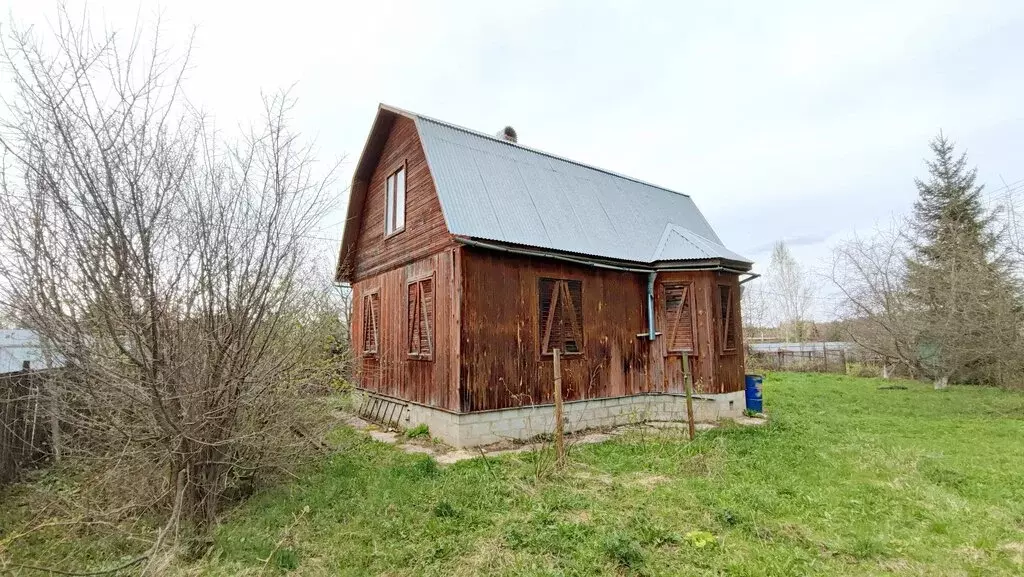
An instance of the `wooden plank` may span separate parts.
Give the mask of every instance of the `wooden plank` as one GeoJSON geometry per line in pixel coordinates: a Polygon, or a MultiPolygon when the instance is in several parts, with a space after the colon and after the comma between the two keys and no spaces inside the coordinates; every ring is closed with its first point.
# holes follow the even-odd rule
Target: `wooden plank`
{"type": "Polygon", "coordinates": [[[692,395],[693,397],[692,376],[689,366],[689,355],[684,351],[681,356],[682,374],[684,384],[686,399],[687,420],[689,439],[692,441],[695,437],[695,428],[692,395]]]}
{"type": "Polygon", "coordinates": [[[553,392],[554,400],[555,438],[556,464],[560,469],[564,464],[565,455],[564,438],[564,423],[562,389],[562,377],[560,365],[560,359],[561,353],[560,349],[556,348],[553,351],[553,363],[554,383],[553,392]]]}
{"type": "MultiPolygon", "coordinates": [[[[361,295],[376,290],[379,295],[378,353],[376,358],[357,357],[356,383],[359,387],[376,393],[450,410],[458,410],[458,393],[446,384],[453,380],[453,335],[454,281],[453,251],[447,250],[401,267],[353,283],[355,303],[362,303],[361,295]],[[432,355],[421,359],[409,356],[409,313],[417,313],[417,307],[426,305],[426,299],[417,299],[421,303],[410,311],[408,287],[410,281],[432,276],[433,280],[430,304],[433,308],[433,315],[427,311],[419,313],[428,316],[433,325],[427,333],[446,337],[432,340],[432,355]]],[[[362,334],[362,311],[355,311],[351,332],[353,337],[362,334]]]]}
{"type": "Polygon", "coordinates": [[[652,391],[652,365],[648,362],[649,342],[635,335],[646,330],[646,275],[623,273],[550,260],[508,255],[464,248],[462,253],[463,285],[463,313],[460,345],[462,386],[464,390],[461,411],[470,411],[552,403],[553,358],[541,354],[546,326],[538,311],[538,283],[540,278],[582,280],[582,300],[581,354],[561,356],[562,394],[565,401],[635,394],[652,391]]]}

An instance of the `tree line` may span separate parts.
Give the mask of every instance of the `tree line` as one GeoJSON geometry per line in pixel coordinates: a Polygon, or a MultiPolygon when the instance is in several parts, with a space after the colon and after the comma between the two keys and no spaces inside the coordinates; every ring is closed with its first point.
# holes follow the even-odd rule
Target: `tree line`
{"type": "Polygon", "coordinates": [[[885,364],[887,372],[934,380],[939,388],[951,382],[1020,387],[1024,358],[1024,230],[1019,196],[1024,186],[1008,186],[1002,195],[988,196],[964,153],[957,153],[954,143],[941,133],[930,142],[931,158],[926,161],[927,177],[914,180],[917,196],[911,215],[894,217],[889,226],[839,242],[825,271],[811,271],[796,260],[783,240],[775,243],[763,278],[744,286],[743,310],[747,339],[795,342],[814,340],[848,340],[885,364]],[[831,304],[835,319],[827,323],[815,323],[812,317],[830,312],[815,304],[822,299],[831,304]],[[826,280],[837,296],[822,296],[815,288],[826,280]]]}
{"type": "MultiPolygon", "coordinates": [[[[744,287],[743,306],[747,340],[765,339],[795,341],[835,339],[851,341],[885,364],[887,372],[934,380],[938,388],[951,382],[1020,387],[1024,358],[1024,231],[1019,195],[1024,186],[1007,186],[1003,195],[988,196],[964,153],[957,153],[954,143],[941,133],[930,142],[931,158],[925,161],[928,176],[913,180],[918,194],[911,215],[894,217],[889,225],[838,243],[824,272],[811,271],[799,263],[783,241],[776,242],[763,278],[744,287]],[[813,322],[816,300],[824,298],[831,304],[836,319],[823,325],[813,322]],[[825,279],[838,296],[822,297],[815,289],[825,279]]],[[[817,314],[826,314],[825,307],[818,307],[817,314]]]]}
{"type": "Polygon", "coordinates": [[[1008,187],[1005,196],[989,204],[977,176],[977,169],[968,165],[966,153],[957,153],[953,142],[941,133],[931,141],[932,158],[926,162],[928,177],[915,180],[918,196],[910,216],[895,218],[890,226],[865,237],[857,236],[836,247],[828,276],[841,295],[839,314],[848,320],[848,334],[853,341],[913,376],[933,379],[939,388],[951,382],[1019,386],[1024,365],[1024,298],[1021,281],[1022,247],[1020,232],[1020,212],[1012,189],[1008,187]]]}

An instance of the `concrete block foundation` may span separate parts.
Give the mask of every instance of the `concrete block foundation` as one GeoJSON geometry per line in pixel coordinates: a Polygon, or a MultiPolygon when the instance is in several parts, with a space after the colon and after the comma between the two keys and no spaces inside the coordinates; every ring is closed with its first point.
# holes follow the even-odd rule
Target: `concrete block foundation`
{"type": "MultiPolygon", "coordinates": [[[[402,428],[411,428],[424,423],[428,426],[431,435],[457,448],[480,446],[507,440],[525,440],[554,431],[554,406],[549,404],[470,413],[454,413],[401,400],[385,397],[394,402],[406,405],[398,421],[402,428]]],[[[564,404],[564,427],[566,432],[612,427],[654,421],[685,421],[687,416],[685,396],[680,394],[646,394],[633,396],[572,401],[564,404]]],[[[722,419],[740,417],[745,406],[744,393],[741,391],[714,395],[702,394],[693,396],[695,422],[714,422],[722,419]]],[[[353,392],[357,406],[361,406],[364,396],[379,396],[357,389],[353,392]]]]}

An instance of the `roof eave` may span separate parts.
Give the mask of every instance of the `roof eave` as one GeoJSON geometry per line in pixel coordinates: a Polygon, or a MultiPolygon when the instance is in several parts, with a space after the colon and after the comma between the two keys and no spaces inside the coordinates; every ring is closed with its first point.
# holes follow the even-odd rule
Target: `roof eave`
{"type": "Polygon", "coordinates": [[[602,268],[609,268],[640,273],[666,271],[705,270],[721,270],[739,273],[749,272],[753,266],[750,262],[716,258],[647,262],[612,259],[577,253],[515,244],[458,235],[454,235],[454,239],[462,244],[479,248],[541,258],[549,258],[602,268]]]}
{"type": "Polygon", "coordinates": [[[659,271],[664,270],[708,270],[710,269],[727,271],[739,273],[747,273],[752,269],[753,263],[745,261],[741,261],[723,258],[709,258],[707,259],[698,259],[659,261],[652,264],[652,268],[659,271]]]}

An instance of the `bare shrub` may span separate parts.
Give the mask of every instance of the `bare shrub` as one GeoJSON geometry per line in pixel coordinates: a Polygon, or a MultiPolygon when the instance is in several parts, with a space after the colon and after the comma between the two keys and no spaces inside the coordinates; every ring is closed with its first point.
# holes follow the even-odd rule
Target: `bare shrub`
{"type": "Polygon", "coordinates": [[[830,279],[842,295],[837,315],[851,320],[847,323],[849,338],[865,350],[879,357],[904,366],[911,372],[919,372],[920,362],[917,344],[920,338],[921,324],[913,309],[906,285],[906,256],[910,244],[895,221],[887,228],[879,228],[867,236],[856,236],[839,244],[834,250],[830,279]]]}
{"type": "Polygon", "coordinates": [[[285,466],[308,437],[304,392],[338,373],[330,355],[338,351],[326,335],[337,333],[338,314],[315,270],[310,235],[332,202],[332,167],[316,176],[313,149],[288,128],[292,99],[285,93],[264,97],[263,118],[239,138],[225,141],[182,95],[182,78],[188,67],[188,50],[175,59],[160,45],[159,26],[148,35],[97,37],[62,10],[52,38],[40,38],[30,29],[9,29],[3,41],[2,72],[15,91],[0,122],[0,146],[3,152],[0,236],[2,296],[18,320],[41,334],[67,362],[72,378],[49,384],[50,403],[67,432],[60,451],[92,464],[95,506],[115,502],[124,508],[160,512],[170,520],[163,535],[176,533],[180,520],[209,527],[225,499],[246,493],[261,473],[285,466]]]}

